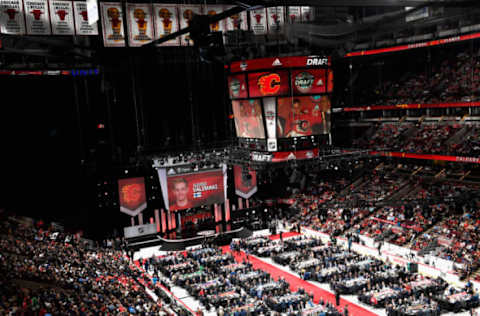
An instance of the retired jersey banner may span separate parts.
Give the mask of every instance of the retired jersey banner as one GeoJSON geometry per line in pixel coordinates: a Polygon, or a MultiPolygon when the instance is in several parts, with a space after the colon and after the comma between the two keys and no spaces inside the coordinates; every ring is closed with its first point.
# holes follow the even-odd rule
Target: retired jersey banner
{"type": "Polygon", "coordinates": [[[55,35],[74,35],[75,33],[74,29],[75,29],[74,23],[73,12],[73,5],[71,1],[55,0],[49,0],[50,15],[50,19],[52,27],[52,33],[55,35]]]}
{"type": "MultiPolygon", "coordinates": [[[[179,30],[179,25],[177,5],[173,4],[159,4],[155,3],[153,6],[154,15],[155,33],[155,38],[158,39],[175,32],[179,30]]],[[[159,45],[161,46],[180,46],[180,37],[175,38],[159,45]]]]}
{"type": "Polygon", "coordinates": [[[0,32],[3,34],[21,35],[25,34],[25,23],[23,1],[21,0],[0,0],[0,32]]]}
{"type": "Polygon", "coordinates": [[[134,216],[138,215],[141,211],[145,209],[147,205],[146,200],[146,196],[144,178],[142,177],[138,177],[136,178],[132,178],[122,179],[118,180],[118,184],[120,204],[120,211],[129,215],[134,216]]]}
{"type": "Polygon", "coordinates": [[[288,23],[292,24],[294,23],[301,22],[301,7],[297,6],[292,6],[288,7],[288,14],[287,19],[288,23]]]}
{"type": "MultiPolygon", "coordinates": [[[[246,11],[242,11],[225,19],[225,31],[244,30],[248,30],[247,12],[246,11]]],[[[231,6],[225,6],[225,11],[233,7],[231,6]]]]}
{"type": "Polygon", "coordinates": [[[263,9],[259,9],[250,11],[250,25],[251,29],[255,35],[262,35],[267,33],[267,21],[266,8],[261,8],[263,9]]]}
{"type": "MultiPolygon", "coordinates": [[[[212,16],[220,13],[224,11],[224,6],[220,5],[207,5],[205,12],[207,15],[212,16]]],[[[210,25],[210,30],[213,32],[224,32],[225,30],[225,18],[224,20],[218,21],[217,22],[210,25]]]]}
{"type": "Polygon", "coordinates": [[[151,4],[146,4],[128,3],[127,6],[128,30],[129,32],[129,45],[133,47],[138,47],[143,45],[152,41],[154,37],[154,31],[152,15],[152,8],[151,4]]]}
{"type": "Polygon", "coordinates": [[[25,10],[26,27],[26,31],[28,35],[51,35],[51,30],[49,17],[48,4],[47,0],[26,0],[24,4],[25,10]]]}
{"type": "Polygon", "coordinates": [[[301,14],[302,22],[310,22],[314,20],[314,7],[304,6],[302,6],[301,9],[301,14]]]}
{"type": "MultiPolygon", "coordinates": [[[[189,27],[194,16],[198,14],[202,14],[202,6],[200,5],[178,5],[179,9],[180,29],[182,29],[188,27],[189,27]]],[[[189,34],[186,34],[181,36],[181,45],[189,46],[193,46],[193,42],[190,37],[189,34]]]]}
{"type": "Polygon", "coordinates": [[[74,6],[75,26],[76,35],[98,35],[98,26],[96,22],[90,25],[89,22],[88,16],[87,3],[83,1],[73,1],[74,6]]]}
{"type": "Polygon", "coordinates": [[[248,168],[245,168],[239,165],[234,165],[234,169],[235,191],[237,195],[245,199],[249,199],[251,196],[257,192],[257,180],[256,171],[252,170],[248,168]]]}
{"type": "Polygon", "coordinates": [[[159,168],[159,177],[162,179],[167,172],[166,181],[160,181],[164,195],[164,199],[165,204],[170,211],[174,211],[197,207],[204,205],[209,205],[217,203],[223,203],[226,198],[226,179],[226,165],[222,165],[222,169],[218,169],[178,174],[171,169],[166,172],[159,168]]]}
{"type": "Polygon", "coordinates": [[[101,2],[100,5],[103,31],[104,47],[125,47],[125,38],[123,20],[122,7],[121,3],[115,2],[101,2]]]}
{"type": "Polygon", "coordinates": [[[284,16],[285,14],[284,7],[280,6],[276,7],[268,7],[267,9],[267,13],[268,29],[270,33],[274,33],[280,31],[281,27],[284,25],[285,21],[284,16]]]}
{"type": "Polygon", "coordinates": [[[310,94],[327,93],[326,69],[304,69],[302,70],[292,70],[291,75],[292,86],[294,94],[310,94]]]}

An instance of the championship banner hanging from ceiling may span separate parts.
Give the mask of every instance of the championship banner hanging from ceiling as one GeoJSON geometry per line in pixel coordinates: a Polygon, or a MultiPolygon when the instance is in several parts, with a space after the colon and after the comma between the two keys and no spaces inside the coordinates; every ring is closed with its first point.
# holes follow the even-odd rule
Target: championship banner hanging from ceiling
{"type": "Polygon", "coordinates": [[[129,37],[129,45],[133,47],[138,47],[148,43],[152,41],[154,36],[154,31],[152,15],[152,4],[147,4],[127,3],[127,13],[129,37]]]}
{"type": "Polygon", "coordinates": [[[75,24],[75,30],[77,35],[98,35],[98,26],[96,22],[90,25],[88,21],[88,16],[87,3],[83,1],[74,1],[73,4],[74,8],[75,24]]]}
{"type": "Polygon", "coordinates": [[[100,5],[103,31],[104,47],[125,47],[125,38],[123,20],[122,7],[121,3],[115,2],[101,2],[100,5]]]}
{"type": "MultiPolygon", "coordinates": [[[[207,5],[205,10],[205,14],[211,16],[218,14],[224,11],[224,6],[220,5],[207,5]]],[[[213,32],[224,32],[225,30],[225,19],[222,20],[210,25],[210,30],[213,32]]]]}
{"type": "Polygon", "coordinates": [[[234,171],[235,191],[237,195],[243,198],[248,199],[257,192],[258,188],[257,187],[257,178],[256,171],[252,170],[249,168],[243,167],[239,165],[234,165],[234,171]]]}
{"type": "Polygon", "coordinates": [[[292,24],[294,23],[301,22],[301,7],[297,6],[292,6],[288,7],[288,14],[287,19],[288,23],[292,24]]]}
{"type": "Polygon", "coordinates": [[[0,0],[0,31],[2,34],[21,35],[25,34],[25,23],[23,1],[21,0],[0,0]]]}
{"type": "Polygon", "coordinates": [[[25,9],[26,31],[27,35],[51,35],[51,30],[49,16],[48,8],[48,4],[47,0],[26,0],[24,4],[25,9]]]}
{"type": "MultiPolygon", "coordinates": [[[[243,30],[247,31],[248,29],[247,13],[245,10],[241,12],[233,15],[225,19],[225,25],[226,31],[243,30]]],[[[225,10],[227,10],[233,7],[234,6],[227,6],[226,5],[225,10]]]]}
{"type": "Polygon", "coordinates": [[[267,25],[266,8],[261,8],[263,9],[259,9],[250,11],[250,23],[251,29],[255,35],[262,35],[267,33],[267,25]]]}
{"type": "MultiPolygon", "coordinates": [[[[153,4],[155,31],[155,39],[158,39],[175,32],[179,30],[178,12],[176,4],[158,4],[153,4]]],[[[159,46],[176,46],[180,45],[180,37],[176,38],[160,44],[159,46]]]]}
{"type": "Polygon", "coordinates": [[[301,12],[302,22],[310,22],[314,20],[314,7],[304,6],[301,7],[301,12]]]}
{"type": "Polygon", "coordinates": [[[142,177],[135,178],[131,178],[123,179],[118,180],[118,184],[120,205],[120,211],[127,214],[131,216],[135,216],[145,209],[147,205],[146,200],[146,196],[144,178],[142,177]]]}
{"type": "MultiPolygon", "coordinates": [[[[178,5],[179,9],[180,29],[182,29],[190,26],[191,23],[194,16],[198,14],[202,14],[202,6],[200,5],[178,5]]],[[[181,36],[181,45],[188,46],[193,46],[193,42],[190,37],[190,33],[181,36]]]]}
{"type": "Polygon", "coordinates": [[[285,23],[284,16],[284,7],[280,6],[276,6],[278,7],[268,7],[267,10],[267,15],[268,27],[269,33],[272,33],[279,32],[281,28],[284,24],[285,23]]]}
{"type": "Polygon", "coordinates": [[[73,5],[71,1],[55,0],[49,0],[50,17],[50,21],[52,26],[52,33],[55,35],[74,35],[75,31],[73,14],[73,5]]]}

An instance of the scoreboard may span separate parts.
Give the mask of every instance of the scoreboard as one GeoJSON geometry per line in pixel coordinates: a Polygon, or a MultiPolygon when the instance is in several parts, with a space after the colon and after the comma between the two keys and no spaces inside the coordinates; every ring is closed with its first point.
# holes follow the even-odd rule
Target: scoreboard
{"type": "Polygon", "coordinates": [[[274,152],[279,150],[279,143],[289,143],[288,139],[293,139],[310,137],[313,139],[320,135],[326,135],[330,133],[331,95],[333,88],[333,72],[331,68],[331,58],[323,56],[295,56],[291,57],[282,57],[264,58],[233,62],[229,68],[228,84],[229,94],[232,104],[232,110],[235,121],[236,132],[241,144],[246,144],[252,149],[269,151],[274,152]]]}

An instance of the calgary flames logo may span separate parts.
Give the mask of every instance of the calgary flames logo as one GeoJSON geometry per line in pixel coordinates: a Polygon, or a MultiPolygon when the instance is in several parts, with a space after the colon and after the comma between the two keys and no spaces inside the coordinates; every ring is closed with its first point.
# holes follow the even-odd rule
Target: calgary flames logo
{"type": "Polygon", "coordinates": [[[259,77],[257,83],[260,91],[262,95],[272,95],[276,94],[280,90],[281,84],[281,78],[279,74],[275,73],[268,73],[270,74],[263,75],[259,77]]]}
{"type": "Polygon", "coordinates": [[[141,197],[142,199],[143,193],[142,186],[139,184],[128,184],[130,185],[126,185],[121,189],[122,199],[127,205],[134,205],[140,202],[141,197]]]}

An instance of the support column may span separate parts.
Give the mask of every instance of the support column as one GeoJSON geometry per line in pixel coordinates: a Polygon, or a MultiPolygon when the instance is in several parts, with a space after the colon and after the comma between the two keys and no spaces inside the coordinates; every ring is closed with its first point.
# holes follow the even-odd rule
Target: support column
{"type": "Polygon", "coordinates": [[[143,212],[140,212],[138,215],[138,217],[139,225],[143,225],[143,212]]]}
{"type": "Polygon", "coordinates": [[[167,231],[167,223],[166,214],[164,209],[161,209],[161,232],[163,233],[167,231]]]}
{"type": "Polygon", "coordinates": [[[157,232],[160,232],[161,228],[160,230],[161,225],[160,227],[160,221],[159,210],[157,209],[154,210],[155,220],[156,228],[157,232]]]}

